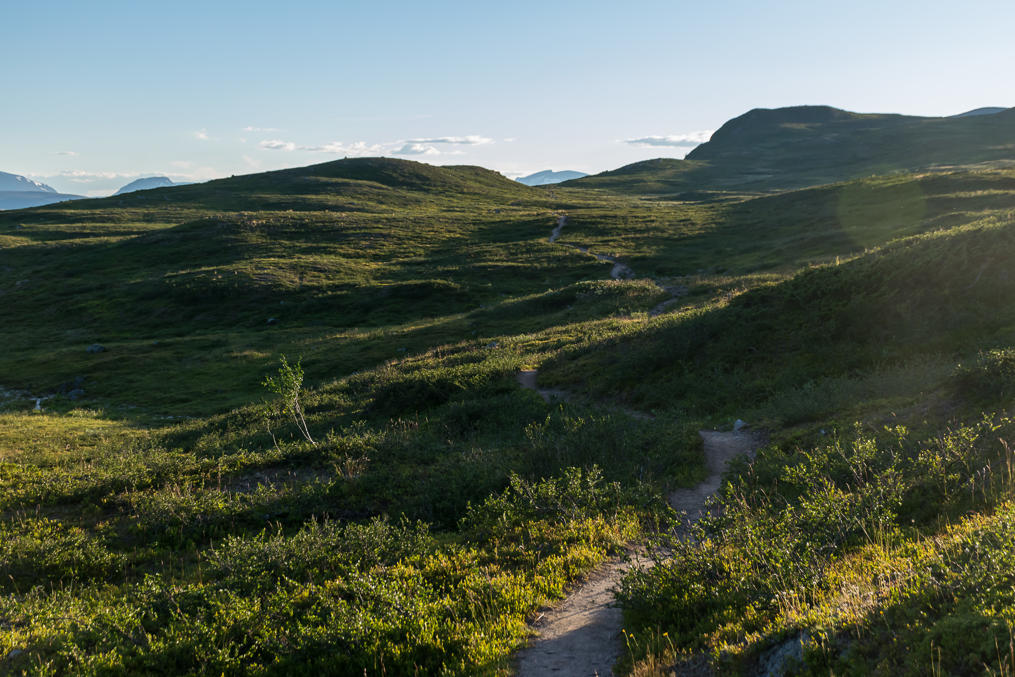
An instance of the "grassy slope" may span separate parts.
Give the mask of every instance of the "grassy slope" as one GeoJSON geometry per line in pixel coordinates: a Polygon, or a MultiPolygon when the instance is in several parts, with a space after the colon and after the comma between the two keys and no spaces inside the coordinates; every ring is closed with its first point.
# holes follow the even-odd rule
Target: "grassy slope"
{"type": "Polygon", "coordinates": [[[590,277],[595,266],[544,245],[548,204],[542,194],[477,168],[438,169],[393,160],[385,173],[365,161],[350,161],[337,168],[328,165],[134,194],[55,209],[0,215],[0,232],[10,245],[0,255],[0,284],[6,293],[0,316],[11,328],[1,370],[19,375],[19,386],[47,393],[74,379],[85,379],[96,396],[110,396],[166,414],[191,414],[209,410],[208,396],[225,398],[212,409],[243,401],[257,388],[256,365],[276,351],[326,353],[323,342],[348,344],[348,350],[319,367],[335,377],[433,344],[472,335],[477,327],[442,329],[456,314],[590,277]],[[180,373],[178,387],[169,393],[156,382],[149,387],[135,375],[152,370],[180,373]],[[90,357],[83,349],[98,341],[110,351],[90,357]],[[366,179],[341,178],[360,171],[366,179]],[[287,192],[304,186],[305,195],[287,192]]]}
{"type": "MultiPolygon", "coordinates": [[[[836,547],[859,563],[872,546],[856,529],[893,534],[909,518],[912,530],[880,543],[895,567],[909,566],[909,542],[938,530],[938,513],[916,500],[933,488],[946,516],[995,505],[1004,487],[966,499],[962,483],[996,452],[993,429],[973,426],[938,474],[921,441],[1005,405],[989,376],[1006,354],[975,355],[1009,345],[1008,269],[1015,176],[997,171],[876,179],[744,201],[709,204],[648,203],[556,188],[556,199],[475,168],[435,168],[404,162],[360,160],[0,215],[0,318],[8,328],[1,386],[55,396],[38,415],[24,392],[5,395],[0,430],[0,583],[9,594],[0,603],[0,656],[17,649],[4,668],[42,674],[47,661],[56,671],[338,672],[471,674],[504,671],[509,650],[523,638],[525,616],[662,513],[661,491],[700,476],[696,426],[740,415],[786,429],[731,500],[748,497],[741,524],[761,529],[779,525],[786,560],[806,563],[792,572],[752,559],[759,543],[724,521],[709,527],[717,549],[627,588],[632,628],[644,640],[648,629],[667,624],[683,648],[711,648],[735,672],[800,627],[828,639],[815,665],[883,660],[888,649],[839,641],[852,630],[827,575],[827,547],[810,552],[813,526],[763,499],[787,486],[790,505],[816,505],[831,465],[818,429],[846,424],[841,448],[869,448],[849,437],[853,419],[913,425],[897,464],[875,454],[869,472],[901,477],[885,511],[848,512],[868,500],[869,486],[830,474],[844,500],[822,508],[848,517],[836,547]],[[276,420],[274,444],[255,405],[279,352],[305,356],[308,423],[320,444],[313,448],[276,420]],[[618,256],[662,284],[684,284],[691,292],[665,316],[650,320],[644,312],[668,295],[652,281],[608,282],[609,265],[545,240],[559,208],[570,214],[562,240],[618,256]],[[517,368],[542,364],[545,378],[592,395],[588,401],[550,406],[513,383],[517,368]],[[813,614],[763,605],[791,574],[814,585],[813,614]],[[751,575],[724,579],[721,599],[689,597],[677,572],[692,571],[691,587],[730,568],[739,561],[751,575]],[[641,408],[681,414],[642,422],[608,406],[618,398],[641,408]],[[693,629],[678,626],[690,605],[705,620],[693,629]],[[779,473],[801,464],[795,485],[779,473]],[[98,340],[109,350],[91,355],[83,348],[98,340]]],[[[664,641],[653,654],[677,659],[664,641]]]]}
{"type": "MultiPolygon", "coordinates": [[[[603,395],[621,393],[632,407],[664,410],[679,405],[690,416],[762,421],[775,435],[752,469],[724,491],[724,514],[705,522],[693,543],[669,542],[673,560],[627,581],[624,595],[636,656],[635,673],[654,674],[703,650],[720,672],[748,673],[783,649],[803,646],[807,674],[959,674],[1013,668],[1010,627],[1015,614],[1010,560],[1012,476],[1010,446],[1011,348],[1015,335],[1011,266],[1015,249],[1015,215],[1010,188],[997,192],[969,175],[891,181],[924,198],[923,218],[897,233],[926,231],[804,271],[778,283],[738,292],[705,311],[689,311],[557,355],[543,372],[554,384],[603,395]]],[[[845,193],[858,189],[855,184],[831,189],[845,193]]],[[[892,201],[905,212],[906,199],[892,201]]]]}
{"type": "MultiPolygon", "coordinates": [[[[650,307],[662,293],[651,284],[608,282],[608,265],[545,242],[555,216],[545,195],[478,168],[445,168],[389,161],[348,162],[1,215],[5,373],[0,460],[4,597],[0,651],[11,671],[56,671],[346,673],[373,671],[469,674],[502,670],[510,649],[523,639],[525,615],[634,535],[653,502],[639,484],[691,482],[700,470],[693,436],[672,423],[643,425],[608,409],[578,405],[551,407],[513,383],[516,369],[584,332],[622,322],[618,315],[650,307]],[[284,420],[267,429],[257,403],[266,393],[259,383],[281,352],[302,356],[311,389],[304,401],[318,447],[300,441],[284,420]],[[32,413],[32,396],[48,396],[45,413],[32,413]],[[108,350],[88,354],[95,341],[108,350]]],[[[616,203],[585,199],[577,207],[602,211],[616,203]]]]}

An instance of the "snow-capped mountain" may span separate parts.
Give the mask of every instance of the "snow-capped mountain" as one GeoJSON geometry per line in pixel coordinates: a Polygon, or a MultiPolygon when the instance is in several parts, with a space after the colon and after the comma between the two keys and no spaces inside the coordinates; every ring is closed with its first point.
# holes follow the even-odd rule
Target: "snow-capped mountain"
{"type": "Polygon", "coordinates": [[[0,192],[37,192],[58,193],[55,189],[45,184],[30,179],[24,176],[4,172],[0,172],[0,192]]]}
{"type": "Polygon", "coordinates": [[[0,210],[18,209],[44,205],[78,198],[82,196],[58,193],[55,189],[45,184],[30,179],[24,176],[0,171],[0,210]]]}

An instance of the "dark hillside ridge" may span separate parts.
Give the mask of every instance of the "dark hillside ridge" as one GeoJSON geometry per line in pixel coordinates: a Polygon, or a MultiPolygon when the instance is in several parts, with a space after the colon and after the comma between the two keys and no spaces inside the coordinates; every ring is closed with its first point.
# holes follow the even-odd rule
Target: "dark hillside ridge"
{"type": "MultiPolygon", "coordinates": [[[[1015,221],[1001,217],[906,238],[845,263],[804,270],[782,283],[745,292],[719,311],[682,323],[648,328],[623,340],[611,339],[544,366],[542,373],[552,378],[554,368],[581,374],[596,374],[597,395],[621,393],[634,407],[651,409],[675,401],[703,403],[702,411],[735,411],[755,406],[775,392],[788,392],[814,379],[854,376],[923,356],[967,354],[1005,344],[1015,325],[1015,278],[995,262],[998,253],[1015,250],[1015,221]]],[[[561,385],[577,387],[563,378],[561,385]]]]}
{"type": "Polygon", "coordinates": [[[732,193],[755,193],[800,188],[884,173],[928,170],[943,167],[1015,161],[1015,108],[992,112],[983,108],[959,116],[934,118],[888,114],[861,114],[825,106],[797,106],[777,109],[754,109],[725,123],[708,141],[692,150],[684,160],[660,158],[571,182],[567,186],[597,188],[624,193],[682,198],[686,193],[709,191],[732,193]]]}
{"type": "Polygon", "coordinates": [[[950,117],[966,117],[988,115],[993,115],[1008,110],[1003,107],[982,107],[959,114],[950,117]]]}
{"type": "Polygon", "coordinates": [[[396,189],[424,192],[443,190],[461,190],[472,193],[479,193],[491,188],[514,190],[518,188],[517,183],[491,170],[476,166],[462,165],[441,167],[413,161],[378,157],[346,159],[302,167],[222,180],[225,185],[235,182],[242,185],[259,177],[284,181],[307,179],[340,179],[369,182],[396,189]]]}
{"type": "Polygon", "coordinates": [[[784,125],[815,125],[851,121],[863,116],[827,106],[796,106],[776,109],[753,109],[742,115],[728,121],[717,130],[708,141],[698,146],[686,155],[687,159],[694,159],[696,153],[700,154],[700,150],[713,142],[731,142],[739,138],[743,139],[767,135],[773,128],[784,125]]]}
{"type": "Polygon", "coordinates": [[[736,162],[756,168],[769,169],[779,167],[792,171],[796,162],[803,161],[810,165],[819,166],[843,161],[855,165],[863,163],[890,165],[897,169],[918,168],[907,166],[913,163],[934,164],[955,164],[970,156],[976,161],[1013,158],[1012,148],[1015,143],[1015,111],[989,116],[978,115],[955,118],[929,118],[888,114],[859,114],[824,106],[799,106],[779,109],[755,109],[726,123],[706,142],[690,152],[685,159],[712,162],[736,162]],[[944,146],[940,148],[927,148],[923,145],[933,140],[944,146]],[[1005,144],[1005,152],[997,153],[992,144],[1005,144]],[[958,145],[961,141],[969,144],[965,152],[958,145]]]}
{"type": "Polygon", "coordinates": [[[302,211],[364,211],[381,205],[387,208],[439,202],[453,195],[468,195],[498,201],[540,197],[539,193],[494,171],[475,166],[437,166],[406,160],[375,157],[343,159],[309,166],[237,176],[189,185],[179,185],[118,195],[87,205],[88,209],[124,206],[148,206],[153,202],[232,211],[249,209],[251,197],[256,196],[260,208],[302,211]]]}

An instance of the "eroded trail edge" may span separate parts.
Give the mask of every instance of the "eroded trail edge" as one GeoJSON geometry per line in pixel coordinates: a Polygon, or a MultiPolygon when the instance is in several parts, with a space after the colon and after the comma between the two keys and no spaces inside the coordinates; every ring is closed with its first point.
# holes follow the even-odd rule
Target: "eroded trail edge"
{"type": "MultiPolygon", "coordinates": [[[[517,660],[517,674],[521,677],[556,675],[568,677],[605,677],[612,674],[612,667],[622,654],[623,648],[621,641],[622,611],[615,603],[615,591],[624,575],[634,566],[650,564],[648,560],[633,552],[626,557],[611,559],[593,570],[585,582],[554,608],[543,611],[533,624],[535,635],[529,646],[519,652],[517,660]]],[[[667,499],[676,510],[686,513],[688,522],[693,523],[704,514],[706,501],[721,487],[722,476],[731,460],[741,455],[751,455],[760,445],[761,437],[747,431],[733,432],[699,431],[703,441],[708,477],[694,488],[675,490],[667,499]]],[[[526,370],[519,374],[518,380],[521,386],[537,391],[547,402],[555,396],[566,400],[566,392],[538,388],[538,371],[526,370]]]]}

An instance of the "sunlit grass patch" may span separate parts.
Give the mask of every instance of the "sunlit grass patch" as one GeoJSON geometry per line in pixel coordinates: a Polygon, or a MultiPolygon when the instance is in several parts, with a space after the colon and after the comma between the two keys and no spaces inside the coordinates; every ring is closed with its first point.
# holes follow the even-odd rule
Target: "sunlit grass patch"
{"type": "Polygon", "coordinates": [[[26,411],[0,413],[0,461],[14,461],[42,466],[67,464],[92,455],[108,446],[113,441],[124,442],[134,435],[145,434],[127,423],[105,419],[101,412],[81,409],[76,409],[65,413],[26,411]]]}

